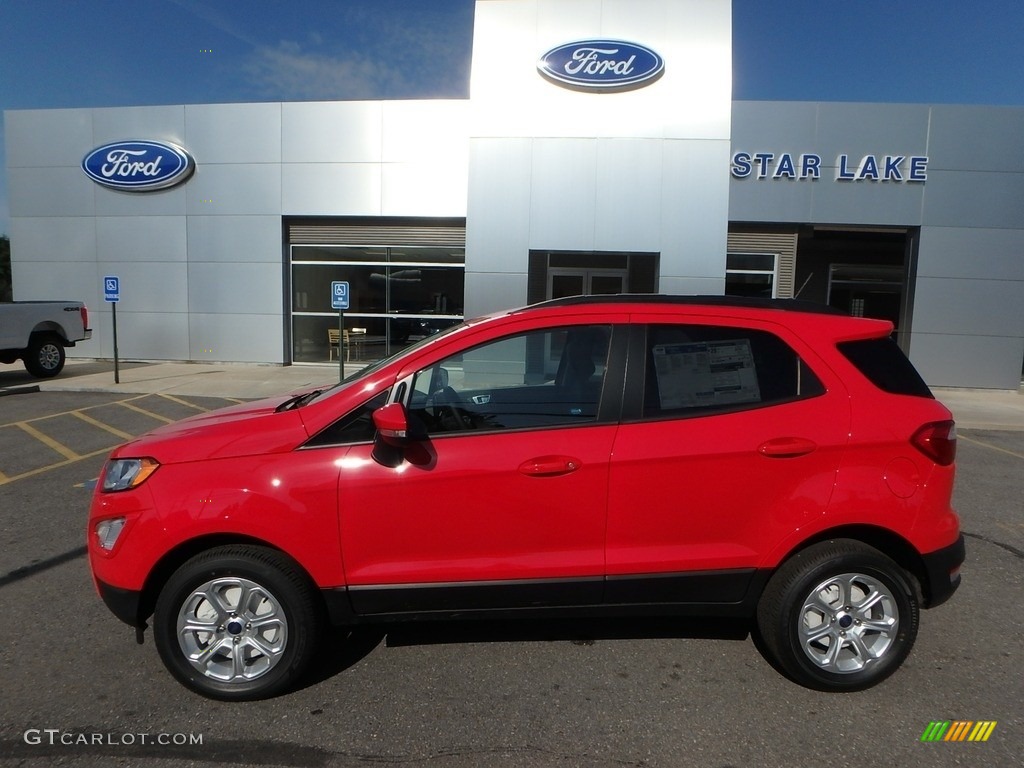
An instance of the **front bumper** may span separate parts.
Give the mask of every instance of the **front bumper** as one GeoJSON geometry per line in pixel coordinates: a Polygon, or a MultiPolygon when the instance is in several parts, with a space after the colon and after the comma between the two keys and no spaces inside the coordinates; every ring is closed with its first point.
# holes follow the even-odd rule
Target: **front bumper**
{"type": "Polygon", "coordinates": [[[926,580],[923,586],[925,595],[926,606],[930,608],[941,604],[948,600],[960,585],[961,578],[959,570],[960,566],[965,560],[965,542],[962,533],[953,544],[939,550],[923,555],[926,580]]]}

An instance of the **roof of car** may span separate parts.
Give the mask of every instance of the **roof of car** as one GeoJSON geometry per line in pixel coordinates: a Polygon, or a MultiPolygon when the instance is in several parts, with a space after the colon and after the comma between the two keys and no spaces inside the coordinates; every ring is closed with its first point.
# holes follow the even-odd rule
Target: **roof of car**
{"type": "Polygon", "coordinates": [[[575,296],[550,300],[532,305],[530,309],[580,305],[651,304],[695,306],[733,307],[749,309],[769,309],[821,314],[847,316],[845,312],[830,306],[805,300],[789,299],[770,299],[714,295],[623,294],[603,295],[575,296]]]}

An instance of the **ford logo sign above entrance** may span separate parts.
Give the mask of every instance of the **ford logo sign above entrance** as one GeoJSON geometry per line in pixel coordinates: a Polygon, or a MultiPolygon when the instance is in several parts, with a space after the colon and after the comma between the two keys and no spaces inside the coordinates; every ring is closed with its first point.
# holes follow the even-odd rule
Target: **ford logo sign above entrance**
{"type": "Polygon", "coordinates": [[[664,60],[659,54],[647,47],[633,43],[617,40],[596,39],[577,41],[563,44],[545,53],[538,65],[538,69],[543,76],[561,85],[575,89],[605,92],[637,88],[647,85],[661,76],[664,70],[664,60]]]}
{"type": "Polygon", "coordinates": [[[82,161],[82,168],[89,177],[101,185],[115,189],[129,191],[149,191],[165,189],[183,182],[189,178],[195,169],[195,162],[189,153],[177,145],[161,142],[141,141],[122,141],[104,145],[91,151],[82,161]]]}

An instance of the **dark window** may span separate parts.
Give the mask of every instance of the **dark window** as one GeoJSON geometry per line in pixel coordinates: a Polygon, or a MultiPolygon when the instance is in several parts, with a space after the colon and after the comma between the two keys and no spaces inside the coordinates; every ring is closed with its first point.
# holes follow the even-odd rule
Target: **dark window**
{"type": "Polygon", "coordinates": [[[726,265],[726,295],[735,296],[757,297],[770,299],[776,296],[777,266],[778,257],[774,254],[728,253],[726,265]]]}
{"type": "Polygon", "coordinates": [[[316,447],[332,445],[372,442],[376,432],[372,419],[373,411],[387,404],[389,392],[385,391],[377,395],[325,428],[306,443],[306,447],[316,447]]]}
{"type": "Polygon", "coordinates": [[[536,428],[596,422],[606,368],[610,334],[610,326],[574,326],[526,333],[505,338],[461,352],[417,373],[411,394],[410,411],[424,426],[429,435],[456,432],[536,428]]]}
{"type": "Polygon", "coordinates": [[[647,418],[688,416],[758,407],[824,394],[824,386],[811,370],[789,346],[775,335],[762,331],[742,328],[692,325],[651,325],[648,331],[646,355],[646,378],[643,413],[647,418]]]}
{"type": "Polygon", "coordinates": [[[840,352],[867,378],[879,389],[891,393],[933,398],[932,393],[913,365],[899,347],[890,337],[870,339],[838,343],[840,352]]]}

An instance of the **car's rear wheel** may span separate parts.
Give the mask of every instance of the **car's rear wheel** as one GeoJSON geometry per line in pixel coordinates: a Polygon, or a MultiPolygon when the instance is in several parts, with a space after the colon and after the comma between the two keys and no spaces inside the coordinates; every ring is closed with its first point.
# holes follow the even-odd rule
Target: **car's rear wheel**
{"type": "Polygon", "coordinates": [[[23,359],[25,366],[29,373],[36,377],[45,378],[56,376],[63,369],[66,358],[64,347],[59,336],[53,333],[37,333],[32,335],[30,342],[23,359]]]}
{"type": "Polygon", "coordinates": [[[322,631],[322,621],[312,586],[293,561],[276,551],[255,546],[227,546],[209,550],[184,563],[172,576],[158,596],[154,618],[154,638],[161,657],[168,670],[187,687],[205,696],[223,700],[250,700],[270,697],[287,689],[301,676],[313,656],[322,631]]]}
{"type": "Polygon", "coordinates": [[[912,578],[897,564],[877,550],[853,540],[833,540],[810,546],[784,563],[769,582],[758,606],[757,624],[764,647],[784,671],[803,686],[826,691],[855,691],[873,686],[892,674],[908,656],[916,638],[919,620],[919,604],[912,578]]]}

